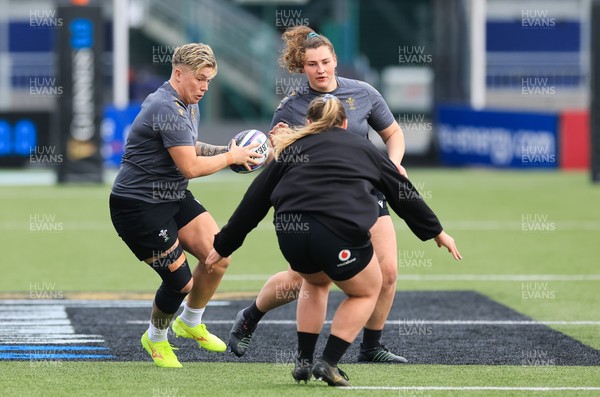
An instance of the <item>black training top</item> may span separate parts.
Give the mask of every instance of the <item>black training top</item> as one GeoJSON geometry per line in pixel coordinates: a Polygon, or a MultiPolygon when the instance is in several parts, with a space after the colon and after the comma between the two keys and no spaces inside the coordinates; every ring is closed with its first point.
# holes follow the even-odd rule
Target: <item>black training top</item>
{"type": "Polygon", "coordinates": [[[436,237],[443,229],[437,218],[421,197],[409,180],[401,175],[391,161],[383,155],[366,139],[337,128],[330,131],[304,137],[287,147],[277,161],[272,161],[254,180],[226,226],[215,236],[214,247],[220,255],[226,257],[241,246],[246,236],[266,215],[272,204],[277,214],[292,212],[310,213],[333,232],[348,242],[362,242],[369,237],[369,230],[378,218],[378,206],[371,193],[373,186],[384,194],[393,210],[404,220],[415,235],[424,241],[436,237]]]}

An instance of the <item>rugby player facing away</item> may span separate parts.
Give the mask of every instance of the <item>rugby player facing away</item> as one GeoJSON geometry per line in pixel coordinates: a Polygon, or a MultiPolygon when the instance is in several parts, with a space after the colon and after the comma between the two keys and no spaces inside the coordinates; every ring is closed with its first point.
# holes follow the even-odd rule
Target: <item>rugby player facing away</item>
{"type": "MultiPolygon", "coordinates": [[[[297,26],[287,30],[282,36],[285,46],[280,59],[281,65],[290,73],[302,73],[306,76],[307,82],[282,100],[273,117],[272,124],[272,136],[280,126],[304,126],[309,103],[316,97],[329,93],[339,98],[345,106],[348,120],[348,131],[367,140],[370,127],[376,130],[386,145],[388,156],[402,175],[408,176],[401,164],[405,149],[403,132],[380,93],[370,85],[362,81],[344,78],[336,75],[337,60],[333,45],[325,36],[317,34],[308,26],[297,26]]],[[[373,313],[365,325],[360,352],[357,358],[358,362],[395,363],[406,363],[405,358],[388,350],[381,342],[381,335],[395,297],[398,266],[398,258],[396,234],[384,195],[377,191],[372,191],[378,200],[379,216],[370,231],[375,254],[378,258],[383,279],[380,293],[373,313]]],[[[229,342],[232,351],[238,356],[245,354],[257,325],[266,312],[294,300],[300,289],[303,279],[289,268],[272,276],[265,284],[253,304],[239,312],[230,333],[229,342]]]]}
{"type": "Polygon", "coordinates": [[[446,247],[455,259],[462,259],[453,238],[444,232],[437,218],[408,179],[401,174],[391,160],[380,153],[368,140],[344,130],[348,123],[344,106],[335,96],[327,95],[312,100],[308,109],[308,125],[298,130],[283,129],[273,136],[275,158],[253,182],[227,224],[215,237],[213,251],[209,254],[206,265],[208,271],[241,246],[246,236],[264,217],[272,205],[275,209],[274,223],[281,251],[293,270],[303,278],[297,307],[298,354],[292,376],[297,381],[310,379],[311,375],[333,386],[348,386],[348,378],[336,365],[372,314],[381,289],[382,277],[377,257],[374,253],[369,230],[377,220],[379,213],[377,197],[372,194],[373,187],[384,194],[393,210],[405,221],[413,233],[422,240],[435,239],[437,245],[446,247]],[[332,281],[348,296],[335,312],[326,346],[320,358],[313,362],[314,350],[325,319],[329,287],[332,281]]]}
{"type": "Polygon", "coordinates": [[[230,152],[225,146],[215,146],[197,142],[199,116],[198,103],[206,93],[210,82],[217,72],[217,64],[212,50],[207,44],[191,43],[175,49],[172,59],[172,72],[169,80],[145,99],[128,135],[120,169],[112,188],[110,199],[111,219],[118,234],[139,260],[147,263],[161,277],[162,282],[155,295],[149,327],[141,339],[141,344],[159,367],[182,367],[167,339],[168,327],[184,299],[188,295],[182,314],[173,322],[172,327],[176,337],[193,338],[203,348],[213,351],[226,351],[225,343],[207,331],[202,321],[202,315],[208,302],[216,290],[229,263],[228,258],[216,263],[215,270],[209,274],[202,265],[196,266],[192,275],[184,250],[191,254],[203,264],[212,246],[215,233],[219,230],[214,219],[187,188],[189,179],[211,174],[233,164],[243,165],[249,169],[249,165],[258,163],[255,158],[263,156],[250,151],[257,146],[237,147],[233,141],[230,152]]]}

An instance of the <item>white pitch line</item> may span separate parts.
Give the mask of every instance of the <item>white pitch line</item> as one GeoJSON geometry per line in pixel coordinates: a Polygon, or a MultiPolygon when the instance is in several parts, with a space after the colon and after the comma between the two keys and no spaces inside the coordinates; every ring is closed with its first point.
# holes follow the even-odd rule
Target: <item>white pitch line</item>
{"type": "Polygon", "coordinates": [[[77,343],[75,344],[84,343],[104,343],[103,336],[99,335],[64,334],[52,334],[51,336],[47,337],[37,335],[31,336],[25,336],[21,335],[17,336],[0,337],[0,344],[70,344],[77,343]]]}
{"type": "Polygon", "coordinates": [[[54,339],[48,338],[44,339],[36,338],[30,339],[14,339],[6,340],[0,339],[0,345],[5,344],[13,345],[14,344],[24,344],[47,345],[47,344],[54,345],[73,344],[96,343],[105,343],[104,339],[54,339]]]}
{"type": "Polygon", "coordinates": [[[76,334],[68,316],[64,299],[52,303],[41,305],[37,302],[29,300],[15,300],[12,305],[8,305],[5,300],[1,302],[0,320],[6,320],[0,330],[0,344],[46,344],[105,343],[102,335],[90,335],[76,334]],[[61,322],[58,326],[55,322],[61,322]]]}
{"type": "Polygon", "coordinates": [[[552,387],[540,387],[498,386],[499,387],[493,386],[351,386],[349,387],[339,387],[336,389],[345,390],[401,390],[438,391],[596,391],[600,390],[600,387],[575,386],[573,387],[566,386],[552,387]]]}
{"type": "MultiPolygon", "coordinates": [[[[511,221],[496,221],[492,220],[486,221],[466,221],[451,221],[445,222],[445,227],[452,230],[477,231],[512,231],[522,233],[547,233],[547,231],[539,230],[523,230],[524,223],[530,227],[535,227],[519,220],[511,221]]],[[[114,230],[110,222],[100,221],[60,220],[63,225],[62,233],[69,232],[85,231],[114,230]]],[[[600,230],[600,221],[573,221],[549,220],[549,222],[555,226],[554,232],[571,231],[595,231],[600,230]]],[[[31,226],[28,218],[24,219],[8,220],[0,221],[0,230],[11,231],[30,231],[31,226]]],[[[276,231],[270,218],[262,221],[257,225],[256,230],[265,232],[272,231],[276,231]]],[[[404,223],[398,222],[394,222],[394,228],[398,231],[406,231],[408,228],[404,223]]],[[[223,225],[227,223],[226,219],[216,219],[217,225],[223,225]]],[[[63,197],[66,199],[74,197],[63,197]]]]}
{"type": "Polygon", "coordinates": [[[596,326],[600,325],[600,321],[524,321],[502,320],[446,320],[438,321],[440,320],[426,321],[422,322],[418,320],[417,321],[409,320],[392,320],[394,321],[385,322],[391,324],[417,326],[421,324],[428,325],[591,325],[596,326]]]}
{"type": "MultiPolygon", "coordinates": [[[[67,313],[63,311],[62,312],[56,311],[43,311],[45,312],[35,313],[35,319],[67,319],[68,317],[67,313]]],[[[16,320],[23,319],[27,316],[22,312],[9,312],[7,313],[0,313],[0,320],[16,320]]]]}
{"type": "MultiPolygon", "coordinates": [[[[58,339],[79,338],[101,338],[104,336],[100,335],[95,335],[64,333],[66,334],[55,334],[50,337],[46,338],[47,339],[58,339]]],[[[40,337],[36,335],[31,337],[24,336],[20,335],[22,336],[15,337],[14,340],[27,339],[36,338],[34,339],[39,339],[40,337]]],[[[1,340],[7,340],[10,338],[1,338],[1,340]]],[[[13,340],[13,337],[9,339],[13,340]]]]}
{"type": "MultiPolygon", "coordinates": [[[[600,326],[600,321],[531,321],[509,320],[418,320],[408,319],[406,320],[389,320],[384,323],[387,325],[401,325],[413,327],[417,327],[423,325],[486,325],[490,326],[513,325],[523,326],[528,325],[532,326],[537,325],[577,325],[600,326]]],[[[262,320],[260,324],[277,325],[296,325],[296,320],[262,320]]],[[[203,322],[206,324],[233,324],[235,320],[210,320],[203,322]]],[[[126,324],[148,324],[148,320],[127,320],[126,324]]],[[[329,320],[324,324],[332,324],[329,320]]]]}
{"type": "MultiPolygon", "coordinates": [[[[450,221],[444,222],[444,226],[449,230],[484,231],[516,231],[526,233],[543,233],[542,229],[537,231],[533,228],[532,230],[523,230],[525,222],[519,220],[513,221],[499,221],[493,220],[483,221],[479,220],[471,221],[450,221]]],[[[578,230],[600,230],[600,221],[580,221],[558,220],[547,220],[555,226],[555,231],[578,230]]],[[[406,224],[399,222],[394,222],[395,230],[407,229],[406,224]]]]}
{"type": "Polygon", "coordinates": [[[74,330],[71,325],[53,326],[45,326],[31,327],[15,326],[11,327],[10,325],[3,324],[2,328],[0,331],[0,337],[4,335],[13,335],[18,336],[24,334],[30,335],[47,334],[74,334],[74,330]]]}
{"type": "Polygon", "coordinates": [[[575,274],[569,275],[547,274],[460,274],[434,274],[430,275],[420,274],[400,274],[397,279],[401,281],[493,281],[491,282],[500,281],[563,281],[567,282],[572,281],[595,281],[600,280],[600,274],[575,274]]]}
{"type": "MultiPolygon", "coordinates": [[[[48,305],[40,305],[39,302],[28,300],[13,301],[13,304],[7,304],[11,302],[10,300],[2,300],[0,303],[0,313],[5,312],[17,312],[26,311],[30,312],[45,311],[61,311],[65,308],[60,305],[65,301],[54,301],[54,307],[48,307],[48,305]],[[27,302],[31,302],[30,304],[27,302]]],[[[27,313],[28,316],[31,313],[27,313]]]]}
{"type": "Polygon", "coordinates": [[[21,327],[25,326],[30,327],[53,326],[67,325],[71,325],[70,320],[66,319],[60,319],[56,320],[52,319],[39,319],[41,320],[33,319],[26,319],[24,320],[11,320],[2,324],[2,328],[13,327],[21,327]]]}
{"type": "MultiPolygon", "coordinates": [[[[0,319],[2,319],[3,311],[7,312],[11,311],[18,312],[23,308],[27,308],[27,305],[39,305],[36,310],[41,310],[44,314],[48,312],[48,307],[55,305],[62,307],[107,308],[145,308],[151,306],[152,299],[146,300],[71,300],[67,299],[63,300],[32,301],[19,299],[11,299],[7,300],[0,300],[0,309],[0,319]]],[[[230,306],[230,301],[219,300],[209,301],[208,306],[230,306]]],[[[23,313],[20,313],[20,318],[24,317],[23,313]]],[[[58,310],[54,307],[54,311],[58,310]]]]}
{"type": "MultiPolygon", "coordinates": [[[[600,274],[566,274],[562,275],[558,274],[400,274],[396,277],[398,281],[454,281],[458,282],[465,281],[488,281],[492,282],[501,281],[552,281],[563,282],[586,281],[596,281],[600,280],[600,274]]],[[[252,281],[265,281],[273,275],[271,274],[225,274],[223,281],[237,282],[252,281]]]]}

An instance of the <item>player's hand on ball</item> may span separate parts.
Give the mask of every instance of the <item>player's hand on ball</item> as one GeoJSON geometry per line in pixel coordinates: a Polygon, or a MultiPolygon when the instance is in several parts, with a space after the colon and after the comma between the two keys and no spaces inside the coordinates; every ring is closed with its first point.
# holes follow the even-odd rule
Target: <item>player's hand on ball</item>
{"type": "Polygon", "coordinates": [[[223,259],[223,257],[213,248],[208,255],[204,265],[206,270],[208,273],[212,273],[214,269],[214,265],[223,259]]]}
{"type": "Polygon", "coordinates": [[[250,145],[246,146],[237,146],[237,145],[234,139],[232,139],[230,145],[229,153],[231,153],[233,161],[233,164],[244,166],[248,171],[251,171],[250,165],[257,165],[261,163],[261,160],[264,156],[261,154],[252,151],[260,145],[258,143],[254,143],[250,145]]]}
{"type": "Polygon", "coordinates": [[[443,246],[447,248],[454,258],[458,260],[463,258],[462,257],[456,246],[454,239],[443,230],[439,235],[434,238],[439,248],[443,246]]]}

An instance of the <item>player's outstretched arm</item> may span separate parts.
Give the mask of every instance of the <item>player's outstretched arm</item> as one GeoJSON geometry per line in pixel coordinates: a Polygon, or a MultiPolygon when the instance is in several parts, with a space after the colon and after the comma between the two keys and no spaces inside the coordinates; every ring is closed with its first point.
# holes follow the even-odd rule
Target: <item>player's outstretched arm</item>
{"type": "Polygon", "coordinates": [[[239,147],[232,143],[231,150],[224,154],[209,156],[197,156],[195,147],[191,146],[177,146],[169,147],[168,150],[175,164],[183,176],[188,179],[212,174],[232,164],[244,165],[250,171],[250,164],[258,164],[259,162],[255,160],[264,156],[252,151],[259,144],[255,144],[244,147],[239,147]]]}
{"type": "Polygon", "coordinates": [[[198,141],[197,141],[195,145],[196,156],[212,156],[220,154],[226,153],[228,150],[227,146],[213,145],[198,141]]]}
{"type": "Polygon", "coordinates": [[[454,239],[443,230],[439,235],[434,238],[439,248],[440,247],[446,247],[453,257],[458,260],[462,259],[462,257],[456,246],[454,239]]]}

